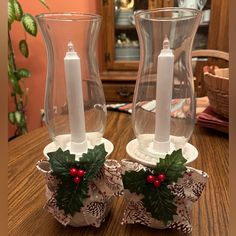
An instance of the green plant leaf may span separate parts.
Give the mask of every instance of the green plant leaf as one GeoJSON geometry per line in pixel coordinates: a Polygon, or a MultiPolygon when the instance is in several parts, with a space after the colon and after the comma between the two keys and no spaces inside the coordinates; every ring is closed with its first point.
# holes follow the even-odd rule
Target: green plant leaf
{"type": "Polygon", "coordinates": [[[8,0],[8,22],[10,26],[14,21],[15,19],[15,14],[13,1],[12,0],[8,0]]]}
{"type": "Polygon", "coordinates": [[[67,151],[63,151],[60,147],[56,152],[52,152],[47,154],[49,157],[49,161],[51,168],[53,171],[53,175],[67,178],[71,175],[70,174],[69,170],[74,164],[75,166],[75,155],[70,153],[67,149],[67,151]]]}
{"type": "Polygon", "coordinates": [[[16,0],[14,0],[13,3],[15,15],[15,19],[18,21],[21,21],[23,15],[23,11],[21,6],[19,2],[16,0]]]}
{"type": "Polygon", "coordinates": [[[75,212],[79,212],[81,208],[83,205],[83,200],[88,197],[88,182],[84,181],[80,182],[78,185],[74,183],[73,184],[73,180],[71,177],[70,182],[64,182],[64,181],[59,185],[56,197],[57,203],[59,207],[59,209],[63,209],[64,210],[66,214],[70,214],[73,216],[75,212]]]}
{"type": "Polygon", "coordinates": [[[160,159],[155,168],[146,170],[143,169],[137,172],[135,171],[126,172],[122,177],[123,178],[124,188],[129,190],[132,193],[142,194],[144,196],[141,200],[145,208],[151,213],[152,217],[161,221],[165,224],[173,220],[173,216],[176,215],[177,207],[174,201],[175,196],[168,187],[168,185],[174,183],[172,182],[177,182],[178,178],[182,177],[186,169],[185,164],[187,160],[183,157],[181,149],[172,152],[170,155],[167,154],[164,159],[160,159]],[[145,180],[149,174],[156,176],[161,173],[165,174],[166,178],[159,187],[155,187],[153,183],[149,183],[145,180]]]}
{"type": "Polygon", "coordinates": [[[18,82],[21,78],[17,71],[14,71],[14,77],[18,82]]]}
{"type": "Polygon", "coordinates": [[[11,124],[15,124],[16,120],[15,122],[15,116],[14,112],[9,112],[8,114],[8,118],[11,124]]]}
{"type": "Polygon", "coordinates": [[[48,5],[47,5],[45,0],[38,0],[48,9],[49,9],[48,5]]]}
{"type": "Polygon", "coordinates": [[[22,133],[27,133],[27,129],[25,125],[26,125],[24,113],[18,110],[17,111],[16,110],[14,114],[15,116],[15,124],[18,124],[16,125],[22,129],[20,130],[24,132],[22,133]]]}
{"type": "Polygon", "coordinates": [[[12,75],[13,74],[12,67],[9,61],[8,62],[8,77],[9,79],[12,75]]]}
{"type": "Polygon", "coordinates": [[[20,111],[15,111],[14,115],[15,117],[15,122],[19,125],[22,123],[23,115],[20,111]]]}
{"type": "Polygon", "coordinates": [[[75,212],[79,212],[83,204],[83,200],[88,197],[88,190],[89,182],[95,177],[96,177],[101,167],[104,163],[107,152],[105,150],[104,144],[101,144],[93,149],[89,149],[87,153],[82,155],[79,161],[75,161],[75,155],[69,153],[69,151],[64,151],[60,148],[55,152],[48,153],[50,166],[52,170],[52,175],[56,176],[56,178],[60,180],[58,185],[58,189],[55,197],[59,208],[64,210],[66,214],[71,214],[72,216],[75,212]],[[70,174],[70,167],[80,168],[85,170],[86,172],[81,182],[77,184],[73,182],[73,178],[70,174]]]}
{"type": "Polygon", "coordinates": [[[95,146],[94,149],[88,149],[88,151],[87,153],[83,153],[81,158],[79,162],[81,165],[86,171],[86,173],[84,177],[84,180],[88,180],[89,181],[96,177],[96,176],[98,172],[102,166],[104,164],[107,153],[105,150],[104,144],[100,144],[102,145],[95,146]]]}
{"type": "Polygon", "coordinates": [[[22,18],[22,21],[24,28],[30,35],[35,36],[37,35],[37,26],[36,22],[34,18],[31,14],[27,13],[28,14],[24,14],[22,18]]]}
{"type": "Polygon", "coordinates": [[[126,189],[130,189],[128,190],[132,193],[136,192],[135,193],[139,194],[144,192],[144,189],[147,183],[146,182],[147,173],[146,173],[143,169],[138,172],[134,171],[126,172],[125,175],[121,176],[123,177],[123,182],[125,190],[126,189]]]}
{"type": "Polygon", "coordinates": [[[167,174],[166,175],[166,179],[168,180],[168,183],[175,182],[177,182],[178,178],[181,178],[183,175],[183,173],[186,169],[185,164],[187,160],[183,157],[181,149],[174,151],[169,155],[168,153],[164,159],[161,158],[159,162],[154,170],[154,174],[163,173],[167,174]]]}
{"type": "Polygon", "coordinates": [[[29,70],[24,68],[20,68],[18,71],[19,76],[24,78],[28,78],[32,75],[31,74],[29,70]]]}
{"type": "Polygon", "coordinates": [[[19,83],[17,79],[16,77],[15,79],[15,75],[14,77],[10,77],[11,85],[12,83],[13,92],[16,94],[22,95],[23,93],[19,83]]]}
{"type": "Polygon", "coordinates": [[[144,193],[144,199],[142,200],[147,211],[151,212],[152,216],[157,219],[164,222],[166,225],[168,222],[173,220],[173,215],[176,215],[177,206],[173,203],[174,196],[171,192],[167,187],[168,186],[164,185],[160,187],[152,190],[151,189],[148,191],[144,193]]]}
{"type": "Polygon", "coordinates": [[[21,40],[19,43],[19,48],[21,53],[24,57],[28,58],[29,52],[28,48],[28,44],[27,44],[26,40],[21,40]]]}

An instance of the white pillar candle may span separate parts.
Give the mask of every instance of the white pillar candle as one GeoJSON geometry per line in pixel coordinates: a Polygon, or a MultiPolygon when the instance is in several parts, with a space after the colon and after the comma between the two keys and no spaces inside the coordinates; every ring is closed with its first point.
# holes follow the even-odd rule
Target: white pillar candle
{"type": "Polygon", "coordinates": [[[69,114],[69,118],[71,135],[71,153],[80,155],[85,152],[87,152],[87,146],[85,126],[84,110],[83,95],[82,85],[81,70],[80,59],[75,50],[72,42],[68,42],[68,50],[64,59],[65,75],[66,84],[67,92],[67,98],[69,114]]]}
{"type": "Polygon", "coordinates": [[[171,108],[172,90],[173,78],[174,60],[174,56],[169,46],[169,41],[167,37],[166,37],[163,43],[163,48],[160,53],[158,57],[157,68],[156,94],[156,104],[155,125],[154,151],[161,153],[165,153],[169,152],[170,148],[170,124],[171,108]]]}

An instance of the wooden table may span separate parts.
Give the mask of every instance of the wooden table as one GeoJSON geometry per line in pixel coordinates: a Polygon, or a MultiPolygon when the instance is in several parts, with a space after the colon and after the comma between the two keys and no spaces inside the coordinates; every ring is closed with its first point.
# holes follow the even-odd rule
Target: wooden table
{"type": "MultiPolygon", "coordinates": [[[[46,198],[45,197],[44,177],[35,167],[36,162],[43,158],[42,150],[51,141],[48,135],[46,128],[40,128],[28,134],[20,137],[14,140],[9,143],[9,172],[8,176],[9,184],[9,235],[25,236],[36,235],[44,236],[65,235],[131,236],[150,235],[183,235],[181,232],[173,230],[155,230],[139,225],[126,225],[122,226],[120,223],[124,208],[123,196],[114,201],[114,204],[108,219],[104,222],[100,228],[87,227],[75,228],[69,226],[65,227],[58,223],[43,207],[46,198]]],[[[203,170],[208,173],[210,177],[206,187],[198,202],[194,204],[192,218],[193,230],[192,235],[197,236],[221,236],[228,235],[229,215],[228,182],[228,137],[217,132],[196,126],[190,142],[197,147],[199,153],[199,157],[191,166],[203,170]]],[[[125,150],[126,145],[134,136],[131,124],[131,116],[127,114],[112,111],[108,113],[108,120],[106,130],[104,137],[112,141],[115,147],[114,151],[111,157],[118,160],[128,157],[125,150]]]]}

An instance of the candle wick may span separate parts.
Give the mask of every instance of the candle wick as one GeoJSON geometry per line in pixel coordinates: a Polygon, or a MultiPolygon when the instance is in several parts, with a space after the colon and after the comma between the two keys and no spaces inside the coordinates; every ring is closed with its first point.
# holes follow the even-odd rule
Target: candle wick
{"type": "Polygon", "coordinates": [[[74,46],[72,42],[70,41],[69,40],[68,47],[68,51],[70,52],[74,52],[75,50],[74,51],[74,46]]]}
{"type": "Polygon", "coordinates": [[[166,34],[165,37],[165,38],[163,42],[163,49],[170,49],[170,45],[169,40],[166,34]]]}

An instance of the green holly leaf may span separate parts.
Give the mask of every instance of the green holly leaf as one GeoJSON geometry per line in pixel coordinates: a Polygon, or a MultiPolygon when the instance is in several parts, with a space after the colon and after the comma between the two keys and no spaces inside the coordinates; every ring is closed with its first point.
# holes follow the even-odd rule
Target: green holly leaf
{"type": "Polygon", "coordinates": [[[123,177],[123,182],[125,190],[126,189],[130,189],[128,190],[132,193],[136,192],[134,193],[140,194],[144,193],[144,190],[146,183],[147,185],[146,180],[147,174],[143,169],[138,172],[134,171],[126,172],[125,175],[121,176],[123,177]]]}
{"type": "Polygon", "coordinates": [[[174,204],[173,199],[174,201],[174,196],[171,192],[167,187],[166,185],[162,185],[158,188],[153,189],[153,187],[144,193],[144,198],[142,199],[144,206],[147,210],[147,211],[151,212],[153,218],[157,219],[164,222],[164,224],[167,224],[168,222],[173,220],[173,215],[176,215],[177,206],[174,204]]]}
{"type": "Polygon", "coordinates": [[[100,144],[102,145],[95,146],[94,149],[88,149],[88,152],[83,154],[79,161],[79,162],[81,165],[86,171],[86,175],[84,176],[84,180],[86,180],[90,181],[95,178],[100,169],[103,165],[105,161],[105,156],[106,158],[107,153],[105,150],[104,144],[100,144]]]}
{"type": "Polygon", "coordinates": [[[78,184],[73,183],[73,179],[72,178],[68,181],[64,181],[59,185],[56,197],[58,208],[64,210],[66,214],[70,214],[73,216],[75,212],[79,212],[81,208],[82,206],[83,208],[83,200],[88,197],[88,182],[84,180],[77,185],[78,184]]]}
{"type": "Polygon", "coordinates": [[[160,159],[155,168],[146,170],[143,169],[137,172],[135,171],[127,172],[122,176],[125,189],[129,189],[131,193],[143,194],[143,198],[141,200],[143,204],[147,211],[151,213],[152,217],[163,222],[166,225],[169,221],[173,221],[173,216],[176,215],[177,207],[174,202],[175,196],[168,187],[168,185],[174,182],[177,182],[178,178],[182,177],[184,172],[186,169],[185,164],[187,160],[183,157],[181,149],[180,150],[174,151],[169,155],[166,155],[164,159],[160,159]],[[153,183],[147,183],[146,179],[149,174],[156,176],[161,173],[166,174],[166,178],[159,187],[154,187],[153,183]]]}
{"type": "Polygon", "coordinates": [[[53,172],[52,174],[56,176],[60,176],[61,178],[66,177],[67,179],[70,175],[70,173],[69,171],[72,166],[75,165],[75,155],[70,153],[67,149],[67,151],[63,151],[60,147],[58,150],[54,152],[48,153],[47,154],[49,157],[49,161],[51,168],[53,172]]]}
{"type": "Polygon", "coordinates": [[[8,0],[8,24],[10,25],[14,22],[15,18],[15,14],[13,1],[12,0],[8,0]]]}
{"type": "Polygon", "coordinates": [[[24,28],[30,35],[35,36],[37,35],[37,25],[35,20],[33,16],[32,15],[27,13],[28,14],[24,14],[22,18],[22,21],[24,28]]]}
{"type": "Polygon", "coordinates": [[[19,48],[21,53],[24,57],[28,58],[29,53],[28,46],[26,40],[21,40],[19,43],[19,48]]]}
{"type": "Polygon", "coordinates": [[[22,78],[22,77],[24,78],[28,78],[32,75],[31,74],[28,69],[22,68],[21,67],[18,71],[18,75],[22,78]]]}
{"type": "Polygon", "coordinates": [[[50,166],[52,170],[52,175],[56,176],[60,180],[59,183],[57,192],[55,197],[59,208],[64,210],[66,214],[71,214],[72,216],[75,212],[79,212],[83,204],[83,200],[88,197],[89,182],[95,178],[103,164],[104,164],[107,153],[105,150],[104,144],[101,144],[93,149],[89,149],[88,152],[83,154],[79,161],[75,161],[75,156],[68,151],[64,151],[60,148],[54,152],[48,153],[50,166]],[[79,184],[74,183],[73,179],[74,177],[70,175],[70,168],[73,167],[84,169],[86,173],[79,184]]]}
{"type": "Polygon", "coordinates": [[[155,169],[154,170],[154,174],[163,173],[165,173],[166,174],[166,178],[168,182],[169,183],[173,182],[177,182],[178,178],[180,178],[182,177],[184,172],[186,169],[185,164],[187,160],[183,157],[181,149],[174,151],[169,155],[168,153],[164,159],[160,159],[160,160],[155,169]]]}
{"type": "Polygon", "coordinates": [[[23,15],[23,11],[21,6],[19,2],[16,0],[14,0],[13,3],[15,15],[15,19],[18,21],[21,21],[23,15]]]}

